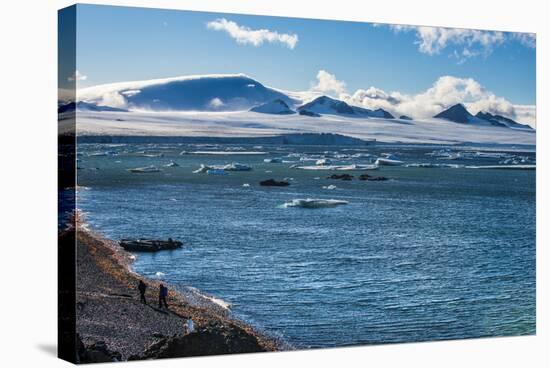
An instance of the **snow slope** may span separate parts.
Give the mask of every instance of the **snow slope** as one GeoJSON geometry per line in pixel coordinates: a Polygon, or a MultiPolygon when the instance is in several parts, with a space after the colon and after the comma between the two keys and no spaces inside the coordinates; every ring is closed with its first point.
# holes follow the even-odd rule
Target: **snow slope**
{"type": "Polygon", "coordinates": [[[290,105],[294,105],[300,102],[278,91],[265,86],[244,74],[228,74],[226,75],[209,75],[189,76],[143,81],[116,83],[96,86],[78,90],[76,99],[89,103],[133,110],[172,111],[224,111],[247,110],[260,104],[279,99],[290,105]]]}
{"type": "Polygon", "coordinates": [[[350,105],[345,102],[313,92],[289,92],[268,87],[243,74],[189,76],[145,81],[116,83],[85,88],[77,91],[77,103],[60,105],[60,125],[66,124],[70,129],[71,113],[76,107],[77,131],[80,135],[196,136],[207,137],[256,137],[280,135],[294,133],[333,133],[357,138],[389,142],[452,144],[457,143],[518,144],[535,145],[535,131],[527,129],[518,129],[519,124],[499,116],[479,115],[475,117],[461,104],[453,106],[430,119],[407,120],[395,118],[382,109],[372,110],[350,105]],[[294,109],[300,114],[290,114],[294,109]]]}
{"type": "Polygon", "coordinates": [[[254,112],[270,114],[294,114],[295,112],[289,108],[289,107],[284,101],[280,99],[276,99],[276,100],[268,102],[258,106],[251,108],[250,111],[254,112]]]}
{"type": "Polygon", "coordinates": [[[374,118],[362,118],[333,115],[325,115],[318,117],[309,117],[296,114],[288,115],[265,114],[247,111],[243,112],[106,112],[82,111],[77,113],[77,130],[79,135],[140,135],[221,137],[255,137],[279,135],[293,133],[335,133],[362,139],[374,139],[385,142],[448,144],[467,143],[494,144],[516,144],[535,145],[536,131],[513,129],[489,125],[474,125],[457,123],[444,119],[406,120],[374,118]]]}

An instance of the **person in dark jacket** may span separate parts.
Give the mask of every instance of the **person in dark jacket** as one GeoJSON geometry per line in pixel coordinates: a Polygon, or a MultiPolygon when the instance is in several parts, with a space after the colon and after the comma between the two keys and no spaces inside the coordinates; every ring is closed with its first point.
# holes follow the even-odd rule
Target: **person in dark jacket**
{"type": "Polygon", "coordinates": [[[145,304],[147,304],[145,296],[146,288],[147,290],[147,285],[141,280],[140,280],[138,285],[138,289],[140,294],[140,300],[145,304]]]}
{"type": "Polygon", "coordinates": [[[166,298],[168,294],[168,288],[166,287],[162,284],[160,284],[159,291],[159,308],[163,308],[162,307],[163,304],[165,308],[168,309],[167,301],[166,298]]]}

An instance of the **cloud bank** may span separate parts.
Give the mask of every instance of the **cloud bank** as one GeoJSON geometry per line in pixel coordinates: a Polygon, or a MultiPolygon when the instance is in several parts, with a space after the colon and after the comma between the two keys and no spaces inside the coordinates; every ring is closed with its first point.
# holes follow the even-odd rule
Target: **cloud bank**
{"type": "Polygon", "coordinates": [[[345,91],[345,82],[337,80],[336,76],[321,69],[317,75],[317,80],[312,90],[328,93],[333,92],[334,96],[352,105],[373,109],[383,108],[396,116],[405,115],[415,118],[430,118],[445,109],[457,103],[463,103],[473,115],[481,111],[502,115],[535,127],[536,120],[535,105],[516,105],[486,89],[478,82],[471,78],[460,78],[452,76],[443,76],[437,79],[430,88],[417,94],[404,94],[396,91],[387,92],[382,89],[372,86],[366,89],[359,89],[350,94],[345,91]]]}
{"type": "MultiPolygon", "coordinates": [[[[396,33],[409,32],[414,32],[416,36],[416,43],[420,52],[425,54],[432,55],[440,54],[444,49],[452,49],[449,55],[457,59],[458,63],[462,63],[470,58],[481,55],[484,56],[491,54],[494,48],[510,40],[515,40],[527,47],[536,48],[536,35],[531,33],[516,33],[493,31],[488,31],[465,29],[420,26],[398,25],[388,25],[388,27],[396,33]]],[[[379,27],[384,25],[376,24],[374,26],[379,27]]]]}
{"type": "Polygon", "coordinates": [[[235,39],[237,43],[245,45],[252,45],[258,47],[265,43],[280,43],[293,50],[298,42],[298,35],[296,34],[280,33],[266,29],[260,29],[254,30],[248,27],[242,26],[232,21],[230,21],[224,18],[221,18],[207,23],[207,29],[226,32],[231,38],[235,39]]]}

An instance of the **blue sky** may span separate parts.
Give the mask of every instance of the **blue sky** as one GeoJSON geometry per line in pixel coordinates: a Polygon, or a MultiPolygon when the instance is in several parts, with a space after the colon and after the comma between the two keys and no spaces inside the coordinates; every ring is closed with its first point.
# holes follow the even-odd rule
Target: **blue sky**
{"type": "MultiPolygon", "coordinates": [[[[420,94],[428,89],[442,76],[447,75],[462,79],[471,78],[493,94],[516,105],[535,105],[535,49],[531,35],[483,32],[462,31],[438,33],[420,29],[363,23],[209,13],[139,8],[78,5],[77,32],[77,67],[80,87],[120,81],[141,80],[192,74],[245,73],[266,85],[288,90],[306,91],[317,83],[316,77],[319,71],[323,70],[345,83],[345,93],[352,95],[355,91],[373,86],[389,94],[393,91],[408,95],[420,94]],[[289,42],[264,40],[263,44],[241,43],[226,30],[206,25],[221,18],[246,31],[264,29],[277,37],[284,35],[298,37],[292,48],[289,42]]],[[[60,85],[66,84],[67,76],[59,75],[60,85]]]]}

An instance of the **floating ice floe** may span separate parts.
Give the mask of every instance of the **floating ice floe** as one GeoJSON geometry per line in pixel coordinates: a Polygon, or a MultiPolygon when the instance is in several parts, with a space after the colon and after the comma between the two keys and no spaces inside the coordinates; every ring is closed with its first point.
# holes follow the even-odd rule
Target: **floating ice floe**
{"type": "Polygon", "coordinates": [[[177,167],[179,166],[176,162],[172,161],[168,162],[170,163],[163,165],[166,167],[177,167]]]}
{"type": "Polygon", "coordinates": [[[379,158],[375,161],[375,165],[386,166],[399,166],[403,164],[403,161],[386,158],[381,158],[383,157],[379,158]]]}
{"type": "Polygon", "coordinates": [[[424,163],[413,163],[405,165],[405,167],[418,168],[464,168],[464,165],[456,164],[444,164],[424,163]]]}
{"type": "Polygon", "coordinates": [[[317,165],[323,165],[321,166],[331,165],[331,160],[326,158],[321,158],[323,159],[319,159],[314,163],[317,165]]]}
{"type": "Polygon", "coordinates": [[[231,164],[224,165],[222,169],[228,171],[251,171],[252,169],[253,168],[247,165],[238,163],[231,163],[231,164]]]}
{"type": "Polygon", "coordinates": [[[208,171],[251,171],[252,169],[253,168],[247,165],[236,163],[230,163],[232,164],[222,165],[209,165],[201,164],[198,170],[193,171],[193,173],[208,173],[208,171]]]}
{"type": "Polygon", "coordinates": [[[380,167],[376,164],[363,165],[355,164],[349,165],[322,165],[302,166],[294,165],[290,167],[292,168],[304,170],[325,170],[346,171],[354,171],[375,170],[380,167]]]}
{"type": "Polygon", "coordinates": [[[297,207],[314,209],[315,208],[330,208],[335,207],[341,205],[345,205],[349,203],[348,201],[331,199],[313,199],[307,198],[309,199],[295,199],[289,202],[283,203],[283,207],[287,208],[288,207],[297,207]]]}
{"type": "Polygon", "coordinates": [[[517,170],[536,170],[536,165],[483,165],[479,166],[466,166],[466,168],[473,169],[496,169],[517,170]]]}
{"type": "Polygon", "coordinates": [[[259,151],[192,151],[194,152],[189,152],[190,154],[203,155],[263,155],[267,154],[267,152],[259,151]]]}
{"type": "Polygon", "coordinates": [[[270,158],[262,160],[266,163],[281,163],[283,162],[282,158],[270,158]]]}
{"type": "Polygon", "coordinates": [[[160,172],[161,170],[153,165],[152,165],[144,167],[129,169],[128,170],[133,173],[151,173],[160,172]]]}

